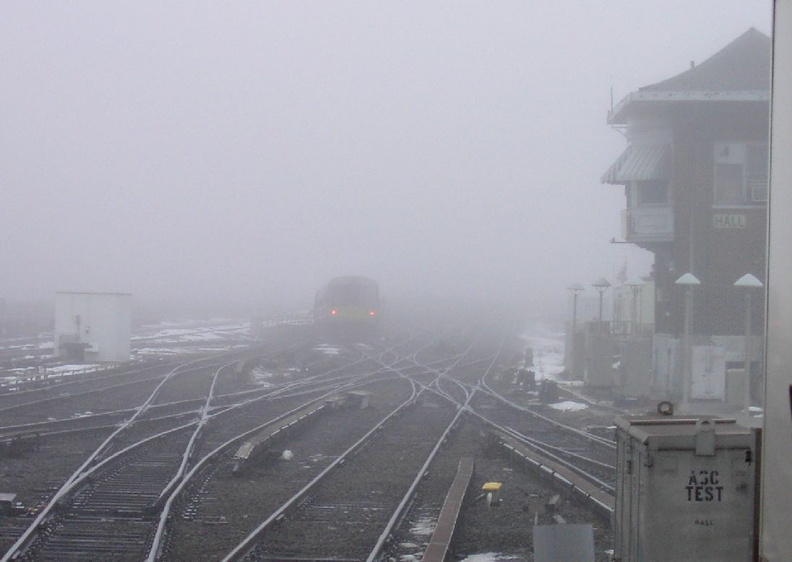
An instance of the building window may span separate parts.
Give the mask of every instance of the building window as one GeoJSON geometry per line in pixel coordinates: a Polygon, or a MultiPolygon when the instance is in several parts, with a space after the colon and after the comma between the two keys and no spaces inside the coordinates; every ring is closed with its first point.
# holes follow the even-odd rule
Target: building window
{"type": "Polygon", "coordinates": [[[630,182],[626,189],[627,195],[627,204],[628,208],[644,207],[650,206],[667,206],[669,202],[668,180],[646,180],[644,181],[634,181],[630,182]]]}
{"type": "Polygon", "coordinates": [[[748,194],[752,202],[757,203],[765,203],[768,201],[769,171],[769,153],[767,144],[750,144],[747,146],[746,159],[746,182],[748,190],[748,194]]]}
{"type": "Polygon", "coordinates": [[[768,192],[768,143],[749,143],[729,142],[727,143],[715,143],[714,150],[714,202],[716,206],[753,205],[766,203],[768,192]]]}
{"type": "Polygon", "coordinates": [[[668,202],[668,182],[664,180],[654,180],[650,181],[645,181],[637,182],[638,206],[657,205],[666,205],[668,202]]]}

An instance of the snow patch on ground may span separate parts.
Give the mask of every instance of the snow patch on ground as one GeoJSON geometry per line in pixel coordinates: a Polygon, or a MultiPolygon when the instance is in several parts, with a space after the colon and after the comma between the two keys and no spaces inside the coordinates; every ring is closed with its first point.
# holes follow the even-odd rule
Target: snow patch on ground
{"type": "Polygon", "coordinates": [[[588,408],[588,405],[579,402],[571,401],[565,401],[557,403],[551,404],[550,403],[549,407],[561,411],[578,411],[583,410],[588,408]]]}
{"type": "Polygon", "coordinates": [[[410,528],[410,533],[416,535],[424,536],[428,536],[432,534],[436,527],[436,520],[432,518],[423,517],[410,528]]]}
{"type": "Polygon", "coordinates": [[[495,562],[507,560],[519,560],[519,558],[515,556],[509,556],[497,553],[490,552],[490,553],[475,554],[465,558],[460,562],[495,562]]]}
{"type": "Polygon", "coordinates": [[[63,365],[46,368],[46,374],[71,374],[82,373],[97,370],[103,368],[103,366],[98,364],[86,364],[70,365],[63,365]]]}
{"type": "Polygon", "coordinates": [[[161,343],[185,343],[207,341],[225,340],[231,337],[248,337],[250,333],[250,325],[246,323],[241,324],[237,322],[217,320],[209,326],[199,323],[187,321],[180,323],[163,323],[159,325],[142,327],[144,334],[137,334],[131,338],[133,342],[144,342],[142,341],[161,343]]]}
{"type": "Polygon", "coordinates": [[[136,356],[146,356],[169,355],[174,355],[181,354],[185,352],[183,349],[169,348],[140,348],[133,351],[136,356]]]}
{"type": "Polygon", "coordinates": [[[258,369],[254,369],[251,373],[251,383],[262,386],[267,387],[273,386],[271,380],[275,375],[275,373],[268,371],[263,371],[258,369]]]}
{"type": "Polygon", "coordinates": [[[327,355],[337,355],[341,354],[341,349],[337,347],[324,344],[319,344],[314,349],[315,351],[323,353],[327,355]]]}
{"type": "Polygon", "coordinates": [[[220,340],[224,338],[216,333],[212,332],[208,332],[206,333],[202,333],[186,334],[182,336],[182,340],[187,342],[192,341],[203,341],[220,340]]]}

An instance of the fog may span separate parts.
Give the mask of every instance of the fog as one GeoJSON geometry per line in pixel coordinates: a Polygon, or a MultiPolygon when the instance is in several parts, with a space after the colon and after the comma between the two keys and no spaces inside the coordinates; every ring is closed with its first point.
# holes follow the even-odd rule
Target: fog
{"type": "Polygon", "coordinates": [[[336,275],[363,274],[379,280],[385,295],[419,294],[514,303],[518,308],[563,304],[568,284],[612,276],[627,263],[628,275],[648,274],[651,256],[630,245],[609,243],[620,238],[621,187],[601,184],[599,178],[626,146],[625,139],[606,125],[607,110],[631,91],[674,75],[715,53],[751,26],[770,34],[770,0],[498,2],[29,2],[0,3],[0,180],[3,186],[0,296],[10,300],[48,299],[57,290],[127,291],[144,301],[243,303],[276,309],[307,305],[320,285],[336,275]]]}

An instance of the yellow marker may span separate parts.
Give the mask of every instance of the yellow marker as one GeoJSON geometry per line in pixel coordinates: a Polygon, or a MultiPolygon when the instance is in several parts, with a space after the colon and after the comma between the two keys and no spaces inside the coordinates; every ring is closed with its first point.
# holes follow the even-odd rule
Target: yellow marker
{"type": "Polygon", "coordinates": [[[500,494],[502,483],[498,482],[488,482],[483,485],[482,489],[486,495],[486,502],[488,507],[491,507],[500,505],[500,494]]]}

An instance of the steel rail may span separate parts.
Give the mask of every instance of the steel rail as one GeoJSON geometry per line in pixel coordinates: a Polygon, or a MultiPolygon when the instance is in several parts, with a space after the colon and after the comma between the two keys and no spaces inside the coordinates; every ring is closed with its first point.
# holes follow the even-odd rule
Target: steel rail
{"type": "Polygon", "coordinates": [[[587,491],[557,472],[555,469],[534,458],[525,455],[518,451],[512,446],[504,442],[501,445],[508,450],[524,459],[524,460],[549,477],[561,484],[563,489],[574,492],[593,504],[593,507],[598,510],[607,517],[613,516],[614,511],[614,507],[605,503],[587,491]]]}
{"type": "Polygon", "coordinates": [[[318,399],[303,404],[279,416],[226,441],[202,457],[181,480],[167,499],[161,511],[156,532],[148,553],[146,557],[147,561],[154,562],[160,555],[166,528],[173,504],[195,475],[197,475],[201,468],[224,450],[238,442],[258,432],[311,406],[319,401],[318,399]]]}
{"type": "Polygon", "coordinates": [[[565,449],[561,446],[554,445],[526,435],[515,429],[510,427],[506,427],[510,434],[529,445],[535,445],[549,452],[554,451],[556,453],[548,453],[563,455],[571,458],[576,459],[585,464],[589,464],[598,468],[608,471],[613,471],[615,468],[613,464],[606,463],[579,453],[565,449]]]}
{"type": "MultiPolygon", "coordinates": [[[[471,401],[475,395],[477,387],[470,389],[455,379],[447,379],[458,384],[465,393],[466,399],[464,403],[460,404],[440,389],[438,383],[442,379],[469,353],[475,342],[444,371],[435,371],[437,378],[430,384],[437,387],[437,391],[427,386],[423,390],[439,393],[458,407],[457,411],[453,419],[446,428],[426,460],[420,471],[400,503],[394,512],[369,555],[366,562],[374,562],[380,558],[388,540],[392,534],[393,530],[402,519],[408,505],[411,501],[419,483],[427,473],[429,466],[436,456],[451,430],[455,427],[463,413],[468,409],[471,401]]],[[[502,340],[497,351],[491,358],[485,374],[490,372],[494,367],[503,347],[504,341],[502,340]]]]}
{"type": "MultiPolygon", "coordinates": [[[[184,474],[190,454],[203,426],[208,420],[237,407],[241,407],[265,398],[271,398],[275,395],[287,391],[284,387],[278,389],[254,400],[243,402],[222,410],[210,413],[209,399],[200,411],[201,415],[201,422],[192,422],[142,440],[129,446],[98,463],[95,462],[112,441],[135,422],[141,422],[140,418],[144,412],[162,405],[154,405],[153,402],[165,384],[178,374],[183,374],[188,366],[209,361],[216,361],[227,355],[237,355],[237,351],[209,357],[202,357],[179,365],[166,374],[144,403],[134,410],[135,414],[113,433],[90,455],[57,492],[24,533],[6,553],[2,560],[4,562],[16,556],[27,543],[35,531],[61,500],[73,491],[75,487],[97,471],[127,452],[152,440],[198,424],[199,426],[193,434],[183,458],[178,475],[166,487],[159,500],[168,495],[168,491],[180,478],[184,474]],[[86,468],[95,463],[92,468],[86,468]]],[[[226,364],[215,373],[209,395],[213,397],[218,374],[226,364]]],[[[302,382],[297,385],[285,385],[292,389],[296,386],[305,387],[306,383],[302,382]]],[[[350,367],[347,365],[328,372],[332,372],[350,367]]],[[[326,373],[311,378],[326,377],[326,373]]],[[[364,360],[360,359],[353,364],[364,360]]],[[[175,416],[185,415],[181,413],[175,416]]]]}
{"type": "Polygon", "coordinates": [[[410,397],[396,408],[337,458],[272,514],[246,537],[223,558],[223,562],[234,562],[240,560],[244,556],[254,547],[260,535],[275,522],[285,515],[288,510],[301,500],[328,474],[341,464],[353,453],[365,444],[389,421],[401,413],[409,406],[414,403],[418,393],[413,385],[412,393],[410,397]]]}
{"type": "MultiPolygon", "coordinates": [[[[91,372],[78,375],[68,375],[71,377],[76,377],[75,380],[66,380],[42,387],[18,391],[11,393],[4,393],[0,394],[0,402],[7,398],[14,398],[25,397],[37,393],[42,393],[46,394],[61,390],[66,387],[77,385],[87,385],[96,382],[110,381],[116,378],[127,377],[144,373],[147,371],[160,370],[173,365],[159,364],[151,366],[145,366],[141,368],[119,373],[106,373],[109,369],[91,372]]],[[[0,407],[0,411],[5,408],[13,405],[7,405],[0,407]]],[[[37,403],[39,401],[34,400],[25,404],[37,403]]]]}
{"type": "MultiPolygon", "coordinates": [[[[612,495],[615,494],[615,487],[611,484],[604,481],[582,468],[554,453],[549,450],[549,446],[541,442],[526,436],[510,428],[504,427],[505,433],[511,436],[554,461],[572,470],[612,495]]],[[[564,454],[573,455],[585,461],[614,472],[615,477],[615,467],[565,451],[564,454]]]]}
{"type": "MultiPolygon", "coordinates": [[[[462,388],[466,396],[465,402],[461,404],[439,388],[438,382],[446,376],[451,369],[455,368],[458,364],[470,351],[475,343],[470,345],[466,351],[458,356],[451,366],[443,371],[427,369],[437,375],[430,385],[423,385],[422,391],[428,391],[436,393],[446,398],[457,407],[457,412],[440,437],[421,468],[413,482],[397,507],[380,535],[365,562],[373,562],[379,560],[386,545],[395,528],[406,514],[406,510],[411,501],[420,482],[428,472],[428,468],[435,458],[448,435],[455,426],[475,395],[477,388],[469,389],[456,380],[450,379],[462,388]],[[436,390],[431,387],[436,386],[436,390]]],[[[487,373],[493,368],[503,346],[503,340],[497,352],[493,356],[487,369],[487,373]]],[[[417,364],[416,353],[411,358],[417,364]]]]}
{"type": "MultiPolygon", "coordinates": [[[[232,438],[223,443],[202,457],[196,464],[180,481],[172,493],[167,498],[160,514],[157,530],[146,559],[151,562],[157,559],[161,552],[167,524],[174,501],[183,491],[191,480],[205,464],[228,447],[276,423],[312,406],[345,389],[358,387],[370,383],[364,381],[380,373],[382,369],[373,373],[354,377],[350,380],[341,377],[342,383],[333,385],[326,393],[254,428],[232,438]]],[[[348,365],[333,369],[323,374],[311,378],[316,379],[349,367],[348,365]]],[[[217,414],[204,414],[203,423],[207,422],[217,414]]],[[[300,419],[315,412],[324,407],[323,403],[319,408],[308,413],[300,419]]],[[[268,396],[257,398],[253,402],[266,398],[272,398],[274,392],[268,396]]],[[[214,382],[209,394],[213,396],[214,382]]],[[[356,364],[363,359],[353,361],[352,365],[356,364]]],[[[250,405],[249,401],[241,405],[250,405]]]]}
{"type": "Polygon", "coordinates": [[[532,416],[576,434],[586,439],[599,444],[613,450],[616,450],[616,445],[613,441],[591,434],[579,429],[559,422],[541,414],[527,407],[515,403],[509,400],[492,389],[487,385],[485,380],[482,380],[482,385],[486,393],[518,410],[525,412],[532,416]]]}
{"type": "MultiPolygon", "coordinates": [[[[107,425],[91,425],[80,427],[68,427],[96,421],[106,418],[116,418],[129,415],[137,410],[136,407],[122,410],[85,415],[78,417],[61,419],[53,421],[37,422],[15,426],[6,426],[0,427],[0,441],[7,440],[11,438],[32,436],[37,434],[42,436],[47,435],[53,435],[84,431],[88,431],[113,427],[118,427],[118,422],[114,423],[106,421],[107,425]]],[[[138,419],[136,423],[143,423],[188,415],[199,412],[201,409],[193,409],[149,418],[138,419]]],[[[152,412],[159,409],[177,406],[190,406],[202,399],[191,399],[152,405],[148,411],[152,412]]]]}
{"type": "Polygon", "coordinates": [[[208,394],[200,411],[200,417],[182,456],[182,462],[174,475],[162,491],[157,501],[157,505],[163,498],[167,498],[173,487],[181,480],[185,473],[189,460],[193,453],[196,444],[200,436],[201,432],[208,420],[209,407],[214,396],[214,392],[218,378],[221,372],[228,367],[235,364],[236,361],[220,366],[213,375],[212,380],[208,394]]]}
{"type": "MultiPolygon", "coordinates": [[[[47,504],[39,513],[21,536],[14,543],[4,555],[0,562],[7,562],[18,555],[26,545],[43,521],[48,517],[60,500],[68,494],[76,484],[84,480],[81,476],[107,449],[110,443],[119,435],[130,427],[142,413],[146,411],[166,382],[182,368],[208,359],[210,358],[202,358],[179,365],[170,371],[152,392],[148,398],[137,410],[135,414],[101,443],[97,448],[64,483],[53,496],[47,504]]],[[[94,472],[90,469],[89,473],[94,472]]]]}
{"type": "MultiPolygon", "coordinates": [[[[565,486],[581,494],[593,502],[597,509],[603,508],[609,513],[613,513],[613,507],[605,504],[557,472],[540,461],[532,458],[521,455],[538,469],[545,473],[565,486]]],[[[464,410],[469,414],[500,431],[515,438],[517,437],[512,435],[508,428],[499,425],[483,416],[469,407],[464,410]]],[[[576,467],[570,466],[565,467],[574,471],[594,484],[598,486],[604,486],[611,489],[610,485],[601,481],[594,476],[587,473],[576,467]]],[[[504,443],[504,447],[512,449],[514,448],[504,443]]],[[[553,458],[552,460],[559,462],[559,459],[553,458]]],[[[560,464],[566,464],[561,460],[560,464]]],[[[554,455],[548,454],[549,457],[554,455]]],[[[541,454],[547,454],[543,452],[541,454]]]]}
{"type": "Polygon", "coordinates": [[[150,378],[127,382],[73,394],[52,396],[38,400],[17,404],[10,405],[0,408],[0,415],[16,410],[29,408],[67,399],[85,397],[90,395],[99,393],[152,382],[167,376],[167,374],[162,374],[150,378]]]}
{"type": "MultiPolygon", "coordinates": [[[[464,410],[464,406],[458,408],[452,420],[447,426],[433,448],[410,486],[391,516],[367,558],[365,562],[373,562],[378,559],[394,529],[401,520],[406,511],[407,506],[411,501],[419,484],[428,472],[428,468],[436,456],[451,431],[456,425],[464,410]]],[[[468,403],[475,393],[473,391],[464,405],[468,403]]]]}

